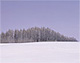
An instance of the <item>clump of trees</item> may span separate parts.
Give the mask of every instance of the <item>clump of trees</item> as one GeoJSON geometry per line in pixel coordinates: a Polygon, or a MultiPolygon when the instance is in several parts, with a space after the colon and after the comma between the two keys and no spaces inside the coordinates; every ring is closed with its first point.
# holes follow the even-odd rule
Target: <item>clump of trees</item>
{"type": "Polygon", "coordinates": [[[30,28],[26,30],[25,29],[21,30],[16,30],[12,31],[14,30],[9,30],[5,33],[2,32],[0,35],[1,38],[0,39],[1,41],[0,42],[3,43],[19,43],[30,42],[34,42],[47,41],[77,41],[75,38],[71,37],[67,37],[63,35],[59,34],[61,33],[55,32],[55,31],[48,28],[43,27],[41,28],[37,27],[34,27],[30,28]]]}

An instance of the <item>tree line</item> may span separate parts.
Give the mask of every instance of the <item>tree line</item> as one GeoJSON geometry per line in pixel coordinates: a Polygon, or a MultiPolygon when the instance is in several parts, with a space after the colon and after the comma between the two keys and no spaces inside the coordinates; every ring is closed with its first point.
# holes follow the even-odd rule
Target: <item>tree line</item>
{"type": "Polygon", "coordinates": [[[48,41],[77,41],[75,38],[71,37],[67,37],[59,33],[54,31],[54,30],[49,29],[51,28],[40,27],[42,28],[37,27],[34,27],[30,28],[26,30],[25,29],[21,30],[13,30],[15,31],[11,30],[8,30],[5,34],[3,31],[0,35],[1,39],[0,37],[0,42],[3,43],[18,43],[31,42],[35,42],[48,41]]]}

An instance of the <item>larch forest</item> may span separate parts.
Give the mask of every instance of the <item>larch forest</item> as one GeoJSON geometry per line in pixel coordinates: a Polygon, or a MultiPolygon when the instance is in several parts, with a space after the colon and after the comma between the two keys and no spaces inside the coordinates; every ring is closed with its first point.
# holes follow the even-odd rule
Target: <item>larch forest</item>
{"type": "Polygon", "coordinates": [[[40,27],[42,28],[37,27],[34,27],[30,28],[26,29],[28,30],[23,29],[19,30],[14,30],[14,31],[9,29],[9,30],[4,33],[3,31],[0,35],[0,43],[22,43],[35,42],[45,42],[49,41],[53,42],[57,41],[57,42],[61,41],[65,42],[65,41],[69,42],[68,41],[76,42],[74,41],[78,42],[77,41],[74,37],[68,37],[61,34],[58,32],[54,32],[56,31],[49,29],[51,28],[40,27]]]}

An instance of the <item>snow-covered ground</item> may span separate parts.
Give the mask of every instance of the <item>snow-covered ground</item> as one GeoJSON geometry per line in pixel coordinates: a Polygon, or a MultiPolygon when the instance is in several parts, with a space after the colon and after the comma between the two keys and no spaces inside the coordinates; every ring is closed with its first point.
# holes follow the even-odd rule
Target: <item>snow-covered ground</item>
{"type": "Polygon", "coordinates": [[[80,43],[78,42],[35,42],[37,43],[33,42],[35,43],[17,43],[13,44],[13,43],[8,44],[10,43],[6,44],[0,44],[0,56],[1,54],[0,59],[0,63],[80,63],[79,60],[79,45],[80,43]]]}

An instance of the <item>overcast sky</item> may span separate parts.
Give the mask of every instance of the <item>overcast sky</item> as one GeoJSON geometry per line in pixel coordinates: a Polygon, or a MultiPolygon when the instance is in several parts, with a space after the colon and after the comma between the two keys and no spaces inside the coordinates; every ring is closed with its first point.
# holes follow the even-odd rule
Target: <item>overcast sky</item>
{"type": "Polygon", "coordinates": [[[2,2],[1,3],[1,24],[2,32],[4,32],[8,30],[9,29],[13,29],[11,30],[17,29],[21,29],[25,28],[26,29],[28,28],[37,26],[38,27],[48,27],[56,31],[56,32],[60,32],[62,34],[66,36],[73,37],[74,37],[79,40],[79,2],[77,1],[4,1],[2,2]]]}

